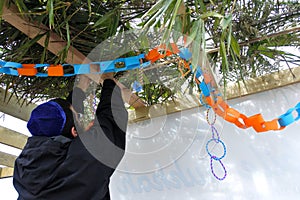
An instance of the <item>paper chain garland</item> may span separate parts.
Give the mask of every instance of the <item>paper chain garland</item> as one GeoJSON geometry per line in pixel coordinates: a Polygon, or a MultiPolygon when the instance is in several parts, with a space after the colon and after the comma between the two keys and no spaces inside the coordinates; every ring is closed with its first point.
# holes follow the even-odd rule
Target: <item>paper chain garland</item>
{"type": "Polygon", "coordinates": [[[234,124],[240,128],[245,129],[251,127],[257,132],[264,132],[272,130],[280,130],[300,119],[300,101],[295,107],[290,109],[285,113],[277,118],[270,121],[265,121],[260,113],[249,117],[230,107],[223,99],[216,89],[212,87],[213,79],[209,74],[203,73],[199,65],[195,70],[189,61],[193,54],[186,48],[182,48],[179,50],[176,45],[172,43],[170,49],[166,48],[166,45],[161,45],[151,50],[147,55],[143,54],[136,56],[125,58],[119,58],[115,60],[99,62],[93,62],[89,64],[64,64],[60,65],[40,64],[23,64],[12,62],[8,62],[0,60],[0,73],[16,76],[36,76],[40,77],[59,76],[64,76],[66,77],[81,74],[99,74],[111,72],[116,72],[144,68],[148,67],[152,63],[160,59],[173,54],[178,54],[181,59],[179,61],[179,65],[183,65],[183,67],[189,71],[184,74],[182,68],[179,68],[183,76],[191,71],[194,74],[195,80],[204,97],[200,96],[200,100],[205,100],[207,105],[213,109],[215,113],[229,122],[234,124]],[[64,74],[64,66],[72,66],[74,70],[74,73],[64,74]],[[91,72],[91,65],[98,66],[98,72],[91,72]],[[42,73],[38,72],[38,68],[47,68],[47,73],[42,73]],[[164,54],[159,52],[160,48],[165,50],[164,54]],[[141,63],[141,59],[147,60],[147,62],[141,63]],[[123,67],[115,67],[119,64],[123,67]]]}
{"type": "Polygon", "coordinates": [[[140,59],[143,59],[145,55],[140,53],[140,55],[126,58],[119,58],[115,60],[99,62],[94,62],[87,64],[62,64],[57,65],[45,64],[22,64],[14,62],[10,62],[0,61],[0,73],[4,73],[9,75],[18,76],[34,76],[41,77],[58,76],[62,76],[67,77],[82,74],[101,74],[105,73],[112,72],[126,71],[146,67],[151,64],[150,62],[140,63],[140,59]],[[63,69],[70,66],[72,66],[74,70],[74,73],[69,73],[65,74],[63,69]],[[38,72],[38,68],[47,68],[47,73],[42,73],[38,72]],[[92,72],[91,68],[92,64],[94,66],[98,66],[98,72],[92,72]],[[122,67],[115,67],[119,65],[122,67]]]}
{"type": "MultiPolygon", "coordinates": [[[[61,65],[39,64],[23,64],[12,62],[0,61],[0,73],[16,76],[35,76],[39,77],[60,76],[67,77],[82,74],[101,74],[111,72],[115,72],[126,71],[136,69],[142,69],[149,66],[156,61],[167,56],[178,54],[180,58],[178,64],[178,68],[184,78],[188,73],[193,73],[195,81],[201,91],[200,98],[200,103],[204,105],[207,109],[207,123],[211,126],[212,138],[206,142],[206,150],[210,158],[210,165],[212,173],[218,180],[224,180],[227,175],[227,172],[225,167],[221,160],[226,156],[226,147],[214,125],[216,117],[211,123],[209,120],[208,114],[210,109],[214,109],[214,116],[218,115],[227,121],[234,124],[240,128],[245,129],[251,127],[257,132],[264,132],[272,130],[280,130],[300,119],[300,101],[295,107],[290,109],[285,113],[277,118],[270,121],[265,121],[260,113],[249,117],[232,108],[223,100],[222,96],[217,89],[213,87],[213,78],[207,73],[203,73],[200,66],[197,66],[194,70],[190,60],[193,54],[186,48],[182,48],[179,50],[175,44],[170,44],[171,48],[167,48],[166,45],[161,45],[151,50],[147,55],[143,54],[136,56],[125,58],[119,58],[115,60],[99,62],[93,62],[89,64],[65,64],[61,65]],[[219,156],[213,155],[209,149],[212,143],[223,146],[223,155],[219,156]],[[213,167],[213,161],[219,162],[224,171],[224,176],[222,177],[217,176],[213,167]],[[64,68],[72,65],[74,73],[64,73],[64,68]],[[47,68],[47,73],[38,72],[38,68],[47,68]],[[98,66],[98,70],[94,72],[91,71],[92,66],[98,66]],[[158,51],[162,49],[165,51],[163,54],[158,51]],[[142,59],[147,60],[147,62],[141,63],[142,59]]],[[[133,83],[134,91],[139,91],[143,88],[140,83],[136,81],[133,83]]]]}

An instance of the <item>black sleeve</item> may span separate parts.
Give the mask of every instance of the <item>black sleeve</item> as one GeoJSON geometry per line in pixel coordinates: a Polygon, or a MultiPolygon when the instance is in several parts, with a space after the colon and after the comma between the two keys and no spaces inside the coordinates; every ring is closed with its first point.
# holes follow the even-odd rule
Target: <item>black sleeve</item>
{"type": "Polygon", "coordinates": [[[85,100],[86,96],[84,92],[79,88],[78,87],[74,87],[72,91],[69,94],[66,100],[71,103],[76,111],[76,112],[81,113],[83,114],[84,112],[84,108],[83,101],[85,100]]]}
{"type": "Polygon", "coordinates": [[[128,114],[123,101],[120,88],[116,84],[113,80],[106,79],[103,84],[100,99],[96,112],[96,117],[98,121],[100,126],[104,132],[107,137],[116,145],[120,148],[124,150],[125,148],[125,135],[127,127],[128,119],[128,114]]]}
{"type": "Polygon", "coordinates": [[[123,157],[125,153],[126,137],[126,132],[128,120],[128,114],[123,101],[120,88],[116,85],[114,81],[109,79],[106,79],[103,84],[99,103],[96,110],[96,114],[93,126],[88,130],[82,134],[79,134],[79,138],[85,147],[93,157],[108,167],[108,172],[106,173],[103,172],[103,176],[110,177],[114,170],[118,165],[123,157]]]}

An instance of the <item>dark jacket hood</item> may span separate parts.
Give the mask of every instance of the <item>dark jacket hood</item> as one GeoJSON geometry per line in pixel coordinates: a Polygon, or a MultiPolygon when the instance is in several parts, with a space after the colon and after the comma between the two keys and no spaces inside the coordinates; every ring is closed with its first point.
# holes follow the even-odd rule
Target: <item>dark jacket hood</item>
{"type": "Polygon", "coordinates": [[[56,169],[58,169],[65,159],[67,154],[69,143],[70,145],[71,140],[63,136],[50,137],[40,136],[34,136],[29,138],[28,137],[28,141],[24,149],[15,162],[14,177],[14,185],[25,191],[29,191],[33,194],[30,195],[35,195],[39,193],[46,188],[51,182],[51,181],[56,174],[56,169]]]}

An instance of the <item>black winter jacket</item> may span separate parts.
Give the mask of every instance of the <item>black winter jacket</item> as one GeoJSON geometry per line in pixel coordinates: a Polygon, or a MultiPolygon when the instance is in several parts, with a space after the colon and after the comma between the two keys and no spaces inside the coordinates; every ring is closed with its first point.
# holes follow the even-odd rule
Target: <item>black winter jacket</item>
{"type": "Polygon", "coordinates": [[[19,200],[58,200],[62,199],[69,200],[95,200],[110,199],[109,190],[109,180],[115,169],[124,155],[125,145],[125,133],[127,126],[128,115],[123,102],[120,89],[115,84],[113,80],[105,80],[101,94],[100,102],[97,108],[96,115],[97,119],[91,129],[75,138],[71,139],[61,136],[52,137],[34,136],[29,138],[23,150],[15,162],[15,166],[13,180],[13,184],[19,195],[19,200]]]}

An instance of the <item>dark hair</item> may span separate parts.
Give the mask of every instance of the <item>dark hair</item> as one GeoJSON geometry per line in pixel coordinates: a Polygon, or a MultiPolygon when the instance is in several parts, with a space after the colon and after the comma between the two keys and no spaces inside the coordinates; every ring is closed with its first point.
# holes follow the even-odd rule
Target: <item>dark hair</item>
{"type": "Polygon", "coordinates": [[[50,100],[55,102],[61,106],[66,116],[66,122],[62,131],[61,135],[62,135],[71,139],[74,138],[71,132],[72,127],[75,127],[74,119],[72,110],[70,109],[71,105],[68,101],[60,98],[55,98],[57,99],[50,100]]]}

